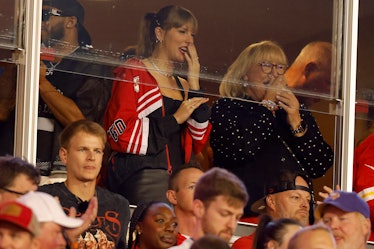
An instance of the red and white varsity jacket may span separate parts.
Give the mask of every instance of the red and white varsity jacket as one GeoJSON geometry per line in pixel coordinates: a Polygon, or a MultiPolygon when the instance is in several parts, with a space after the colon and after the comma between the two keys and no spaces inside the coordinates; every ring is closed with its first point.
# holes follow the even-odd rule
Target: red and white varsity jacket
{"type": "MultiPolygon", "coordinates": [[[[107,131],[108,141],[112,149],[117,152],[141,155],[146,155],[150,153],[155,153],[154,144],[160,144],[160,142],[154,143],[149,139],[158,139],[158,141],[164,141],[166,132],[174,132],[180,128],[175,119],[172,115],[165,116],[162,111],[159,119],[150,119],[148,116],[155,111],[163,108],[163,97],[155,79],[146,69],[144,64],[139,59],[131,59],[126,62],[125,67],[120,67],[115,70],[116,78],[113,84],[111,99],[109,100],[104,119],[104,127],[107,131]],[[160,129],[154,129],[150,122],[160,122],[155,125],[160,129]],[[155,138],[154,130],[162,130],[155,138]],[[152,131],[153,137],[149,136],[152,131]]],[[[188,162],[192,151],[199,153],[203,148],[208,138],[211,126],[207,118],[204,122],[198,122],[191,118],[187,121],[186,129],[181,132],[183,146],[185,153],[185,161],[188,162]]]]}

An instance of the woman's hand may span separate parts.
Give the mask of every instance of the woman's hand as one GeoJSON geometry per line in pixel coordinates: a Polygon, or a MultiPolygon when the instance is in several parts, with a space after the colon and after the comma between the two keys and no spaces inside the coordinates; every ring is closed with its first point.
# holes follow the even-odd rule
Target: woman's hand
{"type": "Polygon", "coordinates": [[[277,102],[276,96],[280,89],[281,89],[286,87],[286,83],[283,76],[278,76],[280,77],[274,78],[272,79],[266,90],[266,93],[264,97],[265,100],[270,100],[274,102],[277,102]]]}
{"type": "Polygon", "coordinates": [[[276,103],[287,112],[287,121],[291,127],[293,129],[297,129],[300,124],[302,120],[299,112],[300,104],[293,92],[288,89],[284,87],[284,88],[277,92],[276,97],[276,103]]]}
{"type": "Polygon", "coordinates": [[[186,60],[188,65],[188,71],[187,80],[189,84],[190,89],[193,90],[200,90],[199,80],[200,68],[199,58],[197,52],[195,45],[192,43],[190,43],[187,48],[188,51],[184,54],[186,60]]]}
{"type": "Polygon", "coordinates": [[[206,103],[209,99],[207,98],[199,97],[196,97],[189,99],[182,102],[182,103],[178,109],[173,115],[179,125],[185,122],[191,115],[194,111],[196,109],[202,104],[206,103]]]}

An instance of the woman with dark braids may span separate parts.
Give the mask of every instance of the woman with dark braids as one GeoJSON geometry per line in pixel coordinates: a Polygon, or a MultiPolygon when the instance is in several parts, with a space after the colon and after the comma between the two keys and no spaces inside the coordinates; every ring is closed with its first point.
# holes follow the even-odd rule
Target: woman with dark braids
{"type": "Polygon", "coordinates": [[[113,84],[111,99],[109,101],[104,121],[104,126],[107,131],[109,144],[114,152],[111,158],[108,169],[107,186],[111,191],[124,195],[133,204],[154,200],[167,202],[165,194],[167,190],[169,175],[171,171],[190,161],[197,154],[201,152],[208,139],[210,128],[209,120],[210,110],[206,103],[209,99],[202,96],[199,81],[200,65],[194,39],[198,24],[194,15],[188,10],[179,6],[170,5],[163,8],[156,13],[147,13],[141,23],[136,53],[138,57],[127,60],[124,65],[114,71],[117,77],[113,84]],[[187,68],[181,72],[180,68],[187,68]]]}
{"type": "Polygon", "coordinates": [[[166,249],[177,244],[177,219],[172,209],[166,203],[160,202],[148,202],[140,205],[134,210],[130,222],[128,244],[127,249],[166,249]]]}

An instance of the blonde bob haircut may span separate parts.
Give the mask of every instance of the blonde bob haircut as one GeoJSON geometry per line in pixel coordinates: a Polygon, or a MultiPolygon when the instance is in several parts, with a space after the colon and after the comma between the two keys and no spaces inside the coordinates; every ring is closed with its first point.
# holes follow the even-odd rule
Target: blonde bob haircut
{"type": "Polygon", "coordinates": [[[243,98],[246,94],[246,89],[247,85],[243,78],[251,68],[258,65],[258,63],[265,62],[275,63],[288,65],[287,58],[282,48],[276,42],[270,41],[263,41],[256,43],[252,44],[247,47],[241,52],[237,58],[229,68],[222,81],[219,88],[219,92],[221,96],[226,97],[243,98]]]}

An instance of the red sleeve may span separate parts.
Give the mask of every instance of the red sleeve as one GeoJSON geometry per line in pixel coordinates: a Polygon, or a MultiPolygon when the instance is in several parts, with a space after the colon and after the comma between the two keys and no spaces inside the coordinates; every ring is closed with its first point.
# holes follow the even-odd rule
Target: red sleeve
{"type": "Polygon", "coordinates": [[[372,230],[374,227],[374,166],[374,134],[366,138],[355,150],[354,157],[353,180],[353,190],[359,194],[368,204],[370,209],[370,213],[372,225],[372,230]]]}
{"type": "Polygon", "coordinates": [[[194,142],[193,147],[195,154],[200,153],[207,142],[210,134],[210,132],[212,127],[209,121],[203,122],[204,123],[199,123],[193,119],[192,119],[187,120],[187,121],[189,133],[190,133],[194,142]]]}
{"type": "Polygon", "coordinates": [[[126,63],[126,67],[118,68],[115,72],[117,76],[113,84],[111,97],[108,104],[104,119],[104,126],[108,135],[108,141],[112,149],[116,151],[135,154],[139,154],[143,155],[147,153],[148,145],[149,123],[148,114],[162,106],[162,97],[159,89],[155,86],[148,83],[151,81],[148,73],[144,70],[144,66],[139,60],[134,60],[126,63]],[[142,84],[146,81],[148,84],[142,84]]]}

